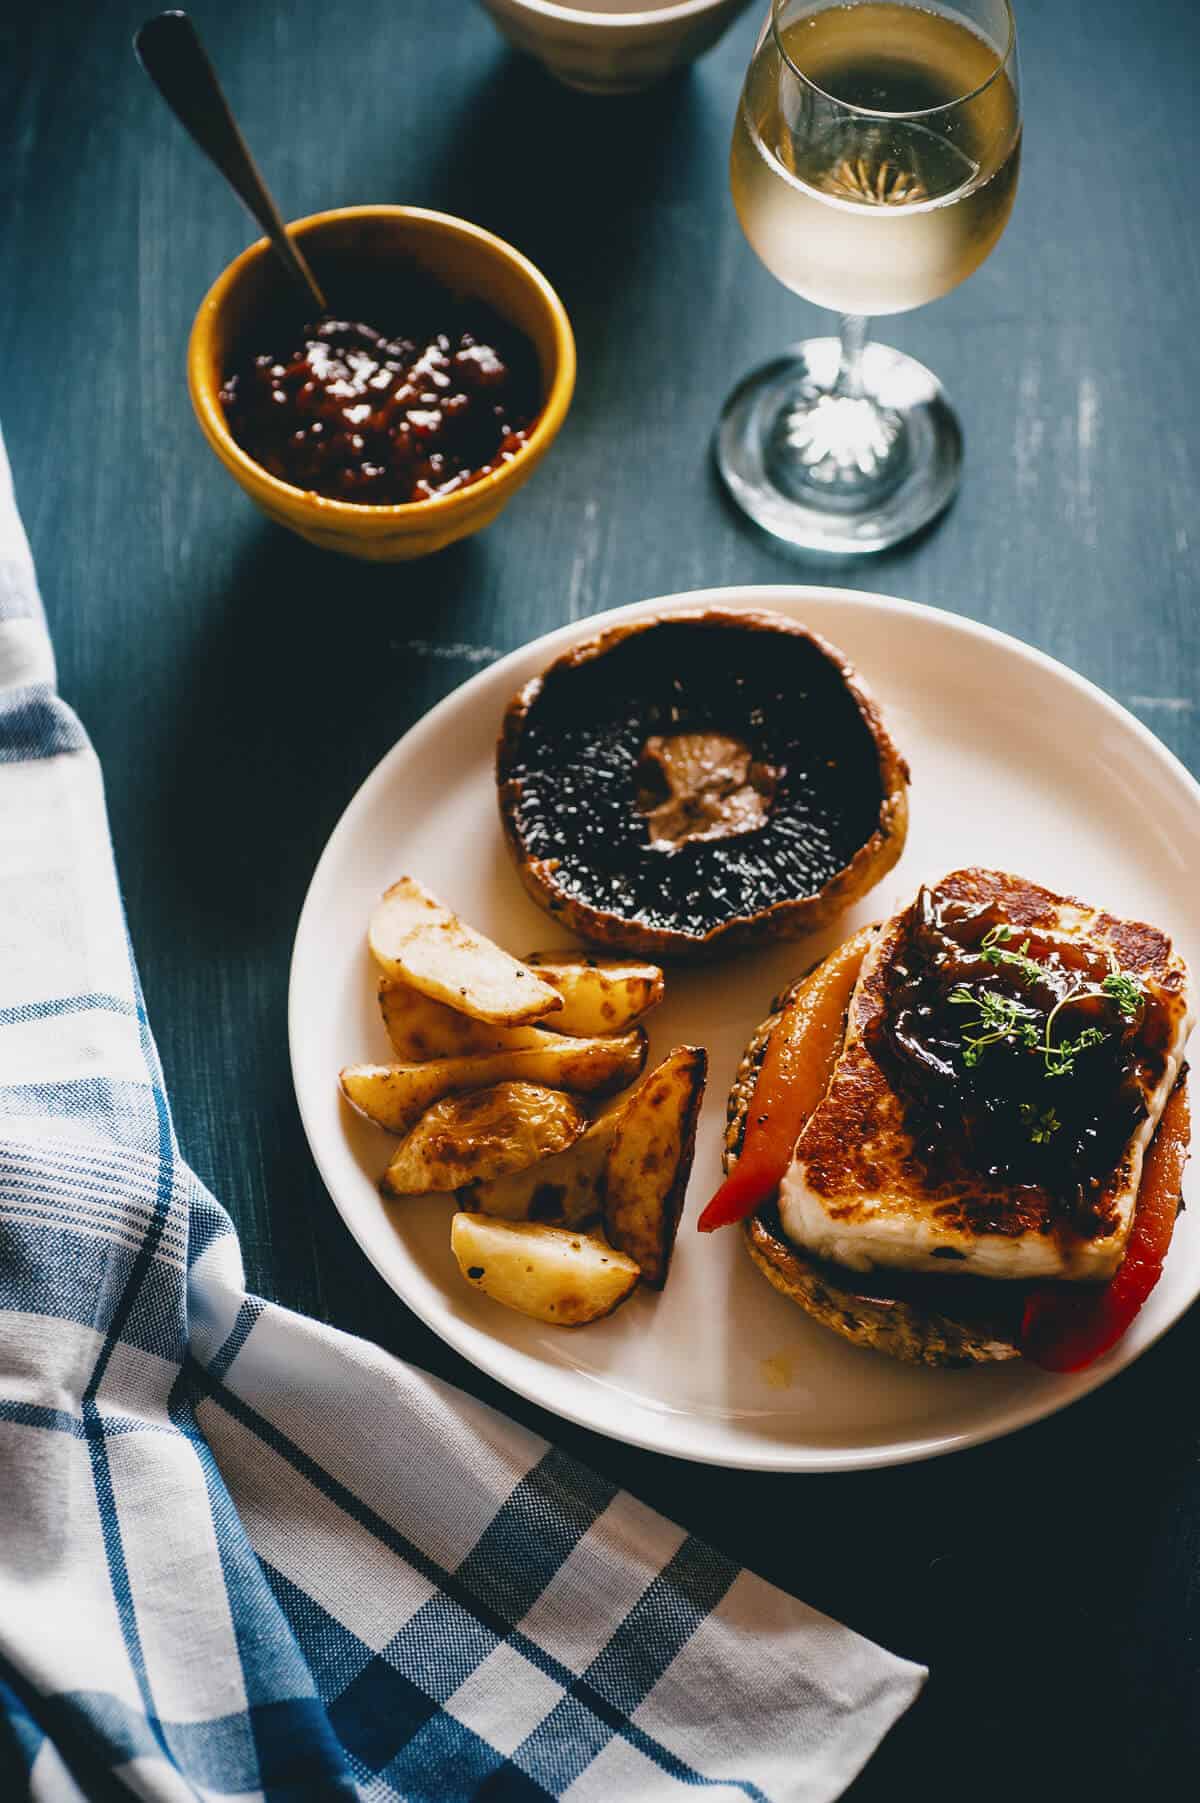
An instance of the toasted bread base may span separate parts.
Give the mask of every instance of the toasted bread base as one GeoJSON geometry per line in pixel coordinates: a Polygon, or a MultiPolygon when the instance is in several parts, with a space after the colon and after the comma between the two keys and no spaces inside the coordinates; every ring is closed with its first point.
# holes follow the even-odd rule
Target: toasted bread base
{"type": "MultiPolygon", "coordinates": [[[[1020,1357],[1016,1336],[1020,1318],[1009,1297],[997,1296],[995,1309],[976,1306],[978,1291],[974,1281],[955,1277],[925,1279],[920,1283],[890,1284],[814,1259],[784,1237],[773,1201],[743,1224],[745,1243],[753,1262],[772,1285],[826,1327],[855,1344],[868,1347],[901,1361],[945,1368],[961,1368],[1020,1357]],[[972,1281],[971,1306],[959,1308],[950,1293],[952,1286],[972,1281]],[[931,1282],[947,1289],[947,1306],[930,1306],[925,1294],[931,1282]]],[[[727,1172],[736,1161],[744,1136],[746,1119],[757,1076],[769,1038],[799,984],[794,984],[773,1001],[771,1015],[758,1026],[744,1053],[729,1097],[723,1161],[727,1172]]]]}

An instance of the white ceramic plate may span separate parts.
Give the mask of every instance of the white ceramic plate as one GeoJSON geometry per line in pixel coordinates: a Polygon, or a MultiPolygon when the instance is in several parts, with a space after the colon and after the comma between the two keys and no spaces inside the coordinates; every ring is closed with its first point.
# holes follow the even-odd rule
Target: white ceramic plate
{"type": "MultiPolygon", "coordinates": [[[[752,1267],[735,1232],[699,1237],[694,1218],[719,1179],[719,1145],[727,1092],[745,1042],[783,982],[850,929],[908,899],[919,882],[970,862],[999,866],[1158,925],[1200,966],[1194,890],[1200,863],[1200,786],[1145,728],[1095,687],[1038,652],[966,619],[884,597],[826,588],[780,586],[717,590],[653,601],[598,617],[606,622],[697,603],[777,609],[809,624],[845,650],[874,688],[912,772],[910,837],[901,864],[837,929],[801,948],[785,946],[699,971],[669,973],[667,1002],[649,1019],[652,1061],[680,1041],[707,1044],[712,1061],[692,1180],[669,1285],[660,1297],[643,1291],[610,1319],[576,1331],[549,1328],[499,1308],[462,1283],[448,1249],[449,1203],[434,1198],[385,1205],[375,1186],[394,1142],[341,1104],[335,1075],[342,1064],[387,1056],[365,941],[367,913],[378,894],[403,871],[415,874],[474,924],[518,954],[564,939],[523,893],[502,841],[493,786],[493,747],[503,707],[516,688],[600,621],[579,621],[516,652],[466,682],[409,732],[380,763],[347,808],[316,869],[296,935],[290,987],[290,1051],[299,1106],[315,1159],[348,1228],[398,1296],[465,1357],[520,1394],[586,1427],[653,1450],[716,1464],[794,1472],[870,1467],[910,1461],[978,1443],[1054,1412],[1117,1373],[1168,1327],[1200,1292],[1200,1205],[1182,1215],[1163,1278],[1125,1340],[1086,1374],[1065,1378],[1014,1365],[952,1373],[910,1368],[838,1340],[773,1291],[752,1267]]],[[[1193,1162],[1188,1197],[1200,1203],[1193,1162]]]]}

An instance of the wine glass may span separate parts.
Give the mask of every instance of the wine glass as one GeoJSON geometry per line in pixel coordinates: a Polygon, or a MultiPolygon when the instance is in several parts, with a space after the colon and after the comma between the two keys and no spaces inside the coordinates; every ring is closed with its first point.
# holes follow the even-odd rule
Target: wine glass
{"type": "Polygon", "coordinates": [[[762,263],[791,291],[841,314],[841,337],[807,340],[747,376],[726,402],[715,441],[718,466],[735,501],[767,531],[797,546],[836,552],[875,552],[911,534],[945,508],[956,490],[961,459],[961,430],[936,378],[913,358],[867,339],[869,317],[909,310],[946,293],[979,267],[998,241],[1013,206],[1020,158],[1021,128],[1015,25],[1007,0],[851,0],[774,0],[744,83],[730,154],[733,198],[745,234],[762,263]]]}

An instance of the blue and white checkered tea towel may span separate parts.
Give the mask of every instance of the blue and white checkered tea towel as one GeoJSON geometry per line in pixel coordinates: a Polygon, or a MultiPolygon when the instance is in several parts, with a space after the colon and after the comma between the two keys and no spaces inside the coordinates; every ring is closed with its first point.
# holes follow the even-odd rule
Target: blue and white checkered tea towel
{"type": "Polygon", "coordinates": [[[780,1593],[501,1416],[366,1344],[247,1295],[232,1223],[181,1162],[124,927],[96,760],[76,719],[55,694],[51,652],[0,443],[0,1796],[40,1798],[459,1800],[667,1803],[698,1787],[715,1800],[836,1798],[919,1688],[924,1674],[780,1593]]]}

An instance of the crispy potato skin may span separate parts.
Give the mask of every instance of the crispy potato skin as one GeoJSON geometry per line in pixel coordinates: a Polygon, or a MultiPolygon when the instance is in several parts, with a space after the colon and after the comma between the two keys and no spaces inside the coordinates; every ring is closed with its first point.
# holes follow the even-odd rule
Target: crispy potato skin
{"type": "Polygon", "coordinates": [[[507,1051],[488,1056],[438,1059],[426,1062],[349,1066],[340,1073],[342,1091],[352,1106],[392,1133],[408,1133],[428,1107],[450,1094],[489,1087],[503,1081],[519,1081],[581,1093],[608,1094],[626,1086],[640,1074],[646,1060],[647,1042],[644,1032],[638,1029],[617,1038],[576,1041],[563,1037],[547,1049],[507,1051]]]}
{"type": "Polygon", "coordinates": [[[529,969],[463,921],[418,882],[407,875],[392,885],[375,905],[368,926],[368,945],[379,966],[388,974],[474,1018],[499,1025],[516,1026],[562,1009],[561,996],[529,969]]]}
{"type": "Polygon", "coordinates": [[[456,1192],[459,1208],[511,1220],[530,1220],[579,1227],[601,1215],[604,1171],[624,1104],[618,1104],[616,1109],[594,1121],[584,1134],[568,1148],[523,1170],[465,1186],[456,1192]]]}
{"type": "Polygon", "coordinates": [[[466,1281],[498,1303],[551,1325],[581,1326],[609,1315],[627,1299],[640,1280],[637,1264],[596,1236],[537,1223],[503,1221],[487,1215],[460,1211],[453,1217],[450,1247],[466,1281]]]}
{"type": "Polygon", "coordinates": [[[636,1259],[647,1282],[660,1289],[665,1281],[692,1162],[696,1126],[705,1086],[707,1055],[701,1047],[676,1047],[641,1083],[591,1124],[581,1138],[563,1152],[519,1172],[460,1188],[459,1207],[513,1220],[533,1220],[578,1226],[603,1215],[608,1240],[636,1259]]]}
{"type": "MultiPolygon", "coordinates": [[[[784,1237],[773,1203],[743,1223],[742,1232],[749,1256],[769,1282],[823,1325],[855,1344],[868,1347],[904,1362],[957,1369],[1020,1357],[1013,1321],[998,1307],[994,1318],[983,1311],[959,1316],[950,1309],[936,1310],[902,1295],[872,1295],[854,1286],[864,1279],[812,1258],[784,1237]]],[[[799,986],[799,981],[773,1000],[771,1014],[756,1030],[745,1051],[729,1097],[723,1161],[727,1172],[737,1160],[758,1070],[770,1035],[799,986]]]]}
{"type": "Polygon", "coordinates": [[[378,984],[378,998],[384,1025],[397,1059],[407,1062],[426,1062],[437,1058],[479,1056],[510,1050],[536,1050],[555,1043],[554,1036],[538,1026],[507,1026],[481,1021],[460,1013],[398,979],[384,976],[378,984]]]}
{"type": "Polygon", "coordinates": [[[707,1075],[707,1053],[701,1047],[678,1047],[643,1082],[623,1109],[603,1178],[605,1230],[611,1242],[636,1260],[646,1283],[659,1290],[665,1285],[693,1159],[696,1128],[707,1075]]]}
{"type": "Polygon", "coordinates": [[[403,1142],[381,1179],[381,1187],[393,1196],[450,1191],[462,1185],[518,1171],[565,1149],[583,1136],[589,1117],[566,1092],[521,1082],[508,1082],[446,1098],[427,1109],[403,1142]]]}
{"type": "Polygon", "coordinates": [[[601,960],[580,952],[533,953],[523,962],[560,995],[562,1006],[540,1025],[509,1026],[478,1020],[424,993],[396,977],[382,976],[378,986],[378,997],[384,1025],[398,1060],[423,1061],[439,1057],[481,1055],[503,1050],[536,1049],[553,1043],[554,1034],[576,1037],[610,1037],[625,1031],[661,1001],[664,991],[664,975],[660,967],[629,960],[601,960]]]}
{"type": "Polygon", "coordinates": [[[511,774],[518,761],[526,720],[548,673],[531,680],[509,701],[496,750],[499,809],[508,845],[528,894],[565,927],[593,944],[669,962],[702,961],[754,945],[802,937],[828,925],[883,878],[899,860],[907,836],[909,770],[884,726],[878,704],[851,664],[826,640],[783,615],[709,609],[653,617],[611,628],[571,648],[550,666],[574,665],[610,651],[619,641],[655,627],[662,619],[727,624],[752,631],[796,634],[813,641],[838,669],[874,741],[879,759],[882,798],[876,829],[850,862],[814,895],[778,901],[749,916],[733,918],[701,936],[654,927],[592,907],[560,889],[555,877],[556,861],[533,858],[525,847],[518,822],[519,781],[511,774]]]}
{"type": "Polygon", "coordinates": [[[608,959],[569,952],[534,952],[524,961],[563,996],[563,1010],[548,1021],[555,1031],[584,1036],[613,1034],[626,1029],[662,1001],[665,985],[663,969],[641,961],[608,959]]]}

